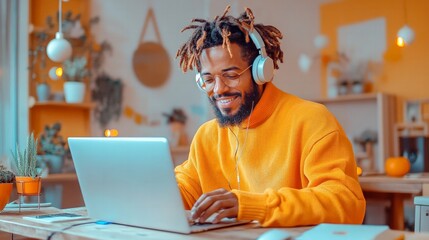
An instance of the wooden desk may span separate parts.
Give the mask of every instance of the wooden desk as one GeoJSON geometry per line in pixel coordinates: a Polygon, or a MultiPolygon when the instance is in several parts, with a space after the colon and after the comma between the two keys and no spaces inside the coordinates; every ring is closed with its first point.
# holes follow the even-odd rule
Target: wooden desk
{"type": "Polygon", "coordinates": [[[77,207],[84,206],[84,203],[80,188],[77,177],[75,173],[63,173],[59,174],[50,174],[45,178],[42,179],[42,186],[47,194],[47,191],[51,191],[51,194],[55,194],[55,191],[58,191],[60,203],[58,206],[53,205],[54,207],[61,208],[72,208],[77,207]]]}
{"type": "MultiPolygon", "coordinates": [[[[255,223],[210,231],[188,235],[146,229],[120,225],[113,224],[107,225],[99,225],[92,223],[77,226],[64,230],[62,230],[74,224],[79,223],[92,222],[92,220],[86,220],[62,223],[49,224],[41,224],[21,219],[25,215],[30,215],[47,214],[61,212],[61,210],[54,208],[42,208],[41,210],[33,209],[24,209],[20,215],[16,209],[5,209],[0,215],[0,231],[6,232],[26,237],[41,239],[46,239],[53,232],[57,232],[52,239],[82,240],[91,239],[131,239],[136,240],[161,239],[190,240],[209,239],[238,239],[242,240],[255,239],[269,229],[265,228],[261,228],[255,223]]],[[[379,240],[390,239],[398,239],[398,236],[405,235],[407,239],[429,239],[429,234],[408,232],[389,230],[376,237],[379,240]]],[[[299,228],[286,228],[285,230],[295,237],[312,227],[301,227],[299,228]]],[[[86,214],[85,208],[65,209],[64,211],[86,214]]]]}
{"type": "MultiPolygon", "coordinates": [[[[75,173],[62,173],[58,174],[50,174],[46,177],[42,177],[42,201],[51,202],[53,207],[62,208],[70,208],[84,206],[84,203],[80,188],[77,177],[75,173]]],[[[15,187],[11,196],[11,201],[18,198],[15,187]]]]}
{"type": "Polygon", "coordinates": [[[391,203],[391,214],[389,226],[393,229],[400,230],[404,230],[404,199],[417,195],[429,196],[429,176],[420,177],[416,176],[412,177],[400,177],[400,178],[384,176],[363,176],[358,178],[366,197],[387,197],[391,203]]]}

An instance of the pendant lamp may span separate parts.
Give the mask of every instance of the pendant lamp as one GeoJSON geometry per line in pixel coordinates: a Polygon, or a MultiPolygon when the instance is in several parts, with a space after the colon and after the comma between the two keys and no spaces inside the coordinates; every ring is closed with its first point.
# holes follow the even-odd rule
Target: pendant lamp
{"type": "Polygon", "coordinates": [[[48,43],[47,50],[47,54],[50,59],[55,62],[63,62],[67,59],[71,57],[72,53],[72,48],[70,43],[65,39],[64,38],[62,31],[62,0],[59,0],[59,22],[58,20],[59,26],[59,30],[56,34],[54,39],[53,39],[48,43]]]}
{"type": "Polygon", "coordinates": [[[414,40],[415,36],[415,34],[412,28],[411,28],[407,25],[405,25],[398,31],[397,36],[397,45],[401,47],[406,45],[410,45],[414,40]]]}
{"type": "Polygon", "coordinates": [[[413,42],[415,38],[415,34],[413,29],[407,25],[407,15],[406,0],[404,0],[403,9],[404,7],[404,16],[405,24],[402,28],[401,27],[397,33],[397,41],[396,39],[397,44],[399,47],[403,47],[407,45],[409,45],[413,42]]]}

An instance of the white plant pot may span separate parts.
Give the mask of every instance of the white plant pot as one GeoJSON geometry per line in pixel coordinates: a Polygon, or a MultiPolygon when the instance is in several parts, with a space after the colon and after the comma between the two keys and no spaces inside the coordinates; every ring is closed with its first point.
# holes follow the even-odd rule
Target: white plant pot
{"type": "Polygon", "coordinates": [[[83,102],[85,93],[85,84],[81,82],[65,82],[64,85],[64,91],[65,99],[67,103],[79,103],[83,102]]]}

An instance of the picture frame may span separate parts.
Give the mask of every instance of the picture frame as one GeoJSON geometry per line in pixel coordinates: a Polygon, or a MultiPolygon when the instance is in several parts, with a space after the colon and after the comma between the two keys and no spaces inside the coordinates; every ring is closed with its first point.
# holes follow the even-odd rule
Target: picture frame
{"type": "Polygon", "coordinates": [[[415,100],[411,101],[406,101],[404,105],[404,122],[409,123],[413,123],[422,122],[422,107],[421,101],[418,101],[415,100]]]}

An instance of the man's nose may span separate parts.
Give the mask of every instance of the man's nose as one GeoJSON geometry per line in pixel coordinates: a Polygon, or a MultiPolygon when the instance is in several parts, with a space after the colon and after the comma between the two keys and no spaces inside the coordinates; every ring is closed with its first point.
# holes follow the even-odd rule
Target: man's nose
{"type": "Polygon", "coordinates": [[[228,88],[228,87],[225,83],[221,77],[217,76],[215,76],[215,83],[214,90],[213,88],[214,93],[219,94],[219,95],[226,91],[228,88]]]}

